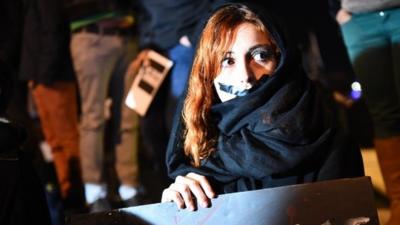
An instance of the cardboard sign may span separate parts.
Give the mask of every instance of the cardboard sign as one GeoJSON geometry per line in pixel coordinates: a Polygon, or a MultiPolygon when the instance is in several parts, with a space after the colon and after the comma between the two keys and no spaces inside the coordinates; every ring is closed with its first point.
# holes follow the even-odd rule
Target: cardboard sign
{"type": "Polygon", "coordinates": [[[125,104],[132,109],[136,111],[139,115],[144,116],[146,113],[158,90],[168,73],[173,64],[173,62],[167,58],[161,55],[154,51],[150,50],[143,62],[133,82],[130,90],[125,100],[125,104]]]}
{"type": "Polygon", "coordinates": [[[361,177],[363,178],[345,179],[328,181],[258,190],[221,195],[213,199],[211,208],[200,208],[194,212],[178,209],[174,203],[160,203],[120,209],[107,212],[74,216],[67,221],[67,225],[80,225],[95,224],[99,225],[108,224],[134,225],[138,224],[155,225],[359,225],[363,224],[374,225],[379,225],[370,177],[361,177]]]}

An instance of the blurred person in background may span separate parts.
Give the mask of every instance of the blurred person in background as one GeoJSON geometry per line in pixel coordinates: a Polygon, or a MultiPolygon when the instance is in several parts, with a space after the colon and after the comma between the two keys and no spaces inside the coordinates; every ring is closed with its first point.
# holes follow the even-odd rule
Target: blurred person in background
{"type": "Polygon", "coordinates": [[[391,203],[390,211],[392,215],[386,225],[394,225],[400,224],[400,21],[400,0],[384,0],[380,1],[368,0],[337,0],[331,1],[333,14],[340,25],[344,41],[355,73],[361,83],[364,97],[373,121],[374,131],[374,142],[380,167],[386,187],[388,197],[391,203]]]}
{"type": "MultiPolygon", "coordinates": [[[[83,179],[85,190],[85,198],[92,212],[108,210],[113,207],[107,197],[109,195],[103,166],[105,159],[105,138],[112,138],[104,135],[107,117],[106,112],[110,112],[107,100],[109,90],[116,93],[111,93],[113,99],[112,104],[119,109],[123,107],[121,99],[129,86],[132,78],[125,76],[129,63],[136,53],[136,43],[133,37],[134,31],[135,19],[132,14],[133,5],[131,1],[72,0],[67,2],[67,7],[70,20],[70,26],[72,34],[71,47],[73,62],[79,86],[81,105],[80,138],[81,160],[83,179]],[[112,90],[109,89],[110,83],[115,78],[120,78],[120,82],[115,83],[112,90]]],[[[115,142],[115,166],[120,184],[118,188],[118,192],[125,206],[139,205],[142,192],[139,181],[139,172],[137,156],[138,140],[138,116],[132,111],[124,110],[123,115],[111,114],[111,120],[120,117],[118,124],[117,134],[115,142]]]]}
{"type": "Polygon", "coordinates": [[[69,49],[70,38],[66,14],[63,2],[48,0],[38,0],[36,1],[26,1],[24,5],[24,19],[19,77],[22,81],[27,81],[32,92],[32,96],[39,115],[41,127],[46,141],[50,146],[62,198],[65,209],[78,210],[84,210],[83,187],[81,177],[79,145],[77,92],[77,87],[69,49]]]}

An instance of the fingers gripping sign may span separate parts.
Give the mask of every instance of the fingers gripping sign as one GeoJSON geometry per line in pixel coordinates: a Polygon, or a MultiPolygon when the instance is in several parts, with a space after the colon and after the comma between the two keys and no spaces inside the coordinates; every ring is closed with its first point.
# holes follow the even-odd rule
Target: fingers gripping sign
{"type": "Polygon", "coordinates": [[[177,207],[182,209],[186,207],[193,212],[196,208],[196,202],[198,202],[201,207],[206,207],[210,206],[210,199],[215,197],[215,194],[211,187],[211,186],[206,177],[198,174],[190,173],[185,176],[178,176],[175,180],[168,188],[163,191],[162,196],[162,202],[167,202],[172,201],[176,203],[177,207]]]}

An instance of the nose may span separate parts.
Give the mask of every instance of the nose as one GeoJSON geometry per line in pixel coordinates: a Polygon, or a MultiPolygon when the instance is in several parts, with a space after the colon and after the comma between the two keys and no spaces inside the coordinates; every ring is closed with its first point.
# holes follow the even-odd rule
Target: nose
{"type": "Polygon", "coordinates": [[[254,72],[250,64],[250,62],[245,61],[241,63],[240,64],[237,69],[237,77],[239,78],[239,82],[242,84],[249,84],[253,82],[254,78],[254,72]]]}

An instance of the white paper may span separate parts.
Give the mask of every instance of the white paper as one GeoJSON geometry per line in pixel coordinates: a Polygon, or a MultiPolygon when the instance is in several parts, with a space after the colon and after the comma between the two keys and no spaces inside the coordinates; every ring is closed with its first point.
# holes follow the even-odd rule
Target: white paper
{"type": "Polygon", "coordinates": [[[133,82],[129,92],[125,100],[125,104],[132,109],[136,111],[139,115],[144,116],[146,113],[150,105],[173,64],[173,62],[167,58],[154,51],[150,50],[143,62],[133,82]]]}

